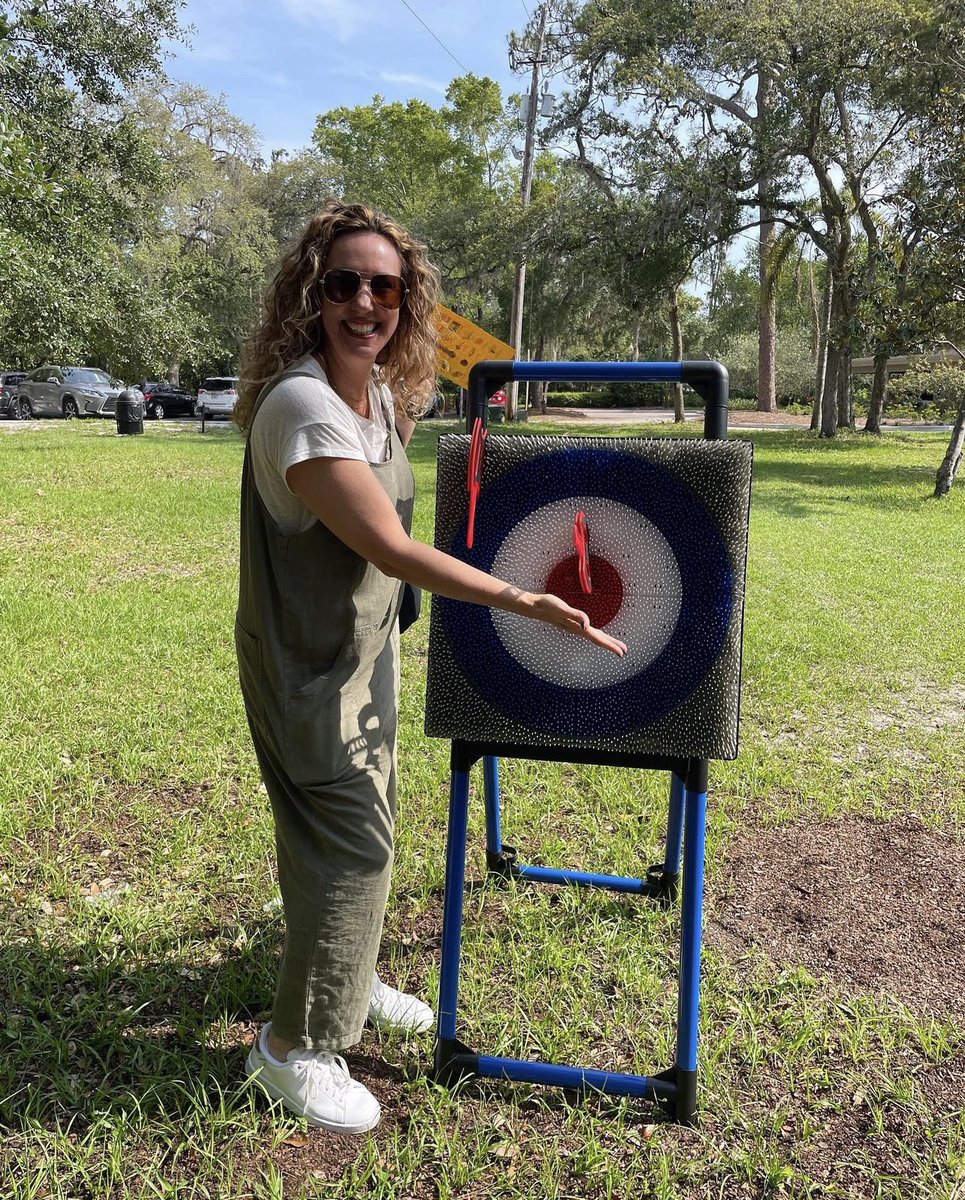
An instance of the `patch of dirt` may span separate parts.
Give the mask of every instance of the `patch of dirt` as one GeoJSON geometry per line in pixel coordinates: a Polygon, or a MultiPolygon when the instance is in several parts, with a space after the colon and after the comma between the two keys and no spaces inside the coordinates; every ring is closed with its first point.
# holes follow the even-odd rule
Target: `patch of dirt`
{"type": "Polygon", "coordinates": [[[764,426],[768,425],[791,426],[806,428],[810,426],[810,415],[790,413],[782,410],[772,413],[730,408],[727,417],[729,427],[737,427],[745,425],[764,426]]]}
{"type": "Polygon", "coordinates": [[[890,822],[851,817],[835,822],[804,821],[776,828],[754,828],[737,837],[728,851],[725,877],[707,897],[707,943],[732,951],[755,948],[782,965],[801,965],[854,991],[891,994],[917,1013],[965,1023],[965,937],[965,845],[951,836],[928,828],[912,817],[890,822]]]}
{"type": "Polygon", "coordinates": [[[877,732],[895,728],[903,733],[924,729],[939,729],[949,725],[965,724],[965,686],[956,683],[946,687],[931,685],[924,679],[910,678],[903,681],[900,689],[881,698],[879,706],[865,713],[865,723],[877,732]]]}

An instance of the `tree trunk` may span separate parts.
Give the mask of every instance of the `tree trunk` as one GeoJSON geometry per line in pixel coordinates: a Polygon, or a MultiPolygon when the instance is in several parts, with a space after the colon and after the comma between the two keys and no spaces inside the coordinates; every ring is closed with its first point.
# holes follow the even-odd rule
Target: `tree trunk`
{"type": "Polygon", "coordinates": [[[760,253],[759,270],[760,293],[759,328],[758,412],[776,412],[776,344],[777,304],[773,265],[771,261],[771,249],[774,239],[774,224],[769,211],[761,205],[760,216],[759,249],[760,253]]]}
{"type": "MultiPolygon", "coordinates": [[[[776,285],[777,266],[773,259],[772,249],[775,238],[773,216],[767,204],[769,177],[765,174],[759,179],[757,190],[759,209],[759,271],[760,293],[759,324],[758,412],[776,412],[776,383],[775,374],[777,326],[776,285]]],[[[766,127],[766,117],[771,104],[772,80],[767,70],[759,67],[757,74],[756,107],[757,137],[761,137],[761,130],[766,127]]]]}
{"type": "Polygon", "coordinates": [[[838,419],[837,388],[841,354],[839,349],[829,337],[826,358],[825,377],[823,383],[820,437],[825,438],[832,438],[836,436],[838,419]]]}
{"type": "Polygon", "coordinates": [[[831,438],[837,436],[838,430],[838,372],[841,360],[841,352],[828,337],[828,350],[825,368],[825,383],[821,396],[821,438],[831,438]]]}
{"type": "Polygon", "coordinates": [[[815,391],[810,428],[815,431],[822,428],[823,399],[829,341],[829,328],[833,294],[833,280],[830,270],[827,270],[822,295],[817,333],[817,351],[815,369],[815,391]]]}
{"type": "Polygon", "coordinates": [[[835,438],[839,423],[847,423],[848,401],[850,394],[850,352],[849,333],[851,325],[849,280],[846,272],[850,246],[843,236],[830,263],[833,277],[830,311],[827,356],[822,401],[821,437],[835,438]],[[847,370],[846,387],[841,387],[842,373],[847,370]]]}
{"type": "Polygon", "coordinates": [[[887,387],[888,374],[887,369],[889,354],[887,349],[878,349],[874,357],[874,374],[868,414],[864,428],[864,432],[879,435],[881,431],[880,427],[887,387]]]}
{"type": "Polygon", "coordinates": [[[950,491],[961,463],[965,446],[965,393],[960,400],[956,419],[947,451],[943,461],[937,473],[934,496],[940,499],[950,491]]]}
{"type": "MultiPolygon", "coordinates": [[[[535,388],[535,406],[541,414],[545,415],[546,411],[546,380],[541,380],[536,383],[535,388]]],[[[547,341],[544,333],[540,332],[538,337],[537,348],[537,358],[541,361],[547,361],[547,341]]]]}
{"type": "MultiPolygon", "coordinates": [[[[672,356],[675,361],[682,361],[683,355],[683,341],[679,310],[678,289],[674,288],[669,292],[670,308],[669,314],[672,345],[672,356]]],[[[684,400],[683,385],[676,382],[673,387],[674,421],[679,422],[684,422],[684,400]]]]}
{"type": "Polygon", "coordinates": [[[837,401],[838,411],[838,426],[853,430],[855,426],[854,413],[851,362],[851,355],[849,351],[844,350],[840,352],[838,367],[837,401]]]}

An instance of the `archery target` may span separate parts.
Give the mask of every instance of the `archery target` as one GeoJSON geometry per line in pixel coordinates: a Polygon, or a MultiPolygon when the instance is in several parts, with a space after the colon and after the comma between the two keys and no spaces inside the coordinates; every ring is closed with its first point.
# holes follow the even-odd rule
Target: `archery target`
{"type": "Polygon", "coordinates": [[[679,616],[681,601],[680,573],[670,545],[652,522],[627,504],[595,495],[553,502],[535,510],[506,535],[494,559],[491,573],[531,592],[553,592],[574,607],[587,612],[592,624],[628,644],[628,652],[622,659],[610,654],[601,662],[598,648],[561,630],[499,610],[492,610],[493,625],[503,646],[515,660],[545,682],[582,689],[590,678],[610,684],[629,679],[655,658],[669,641],[679,616]],[[572,534],[575,511],[585,512],[590,532],[590,568],[592,591],[587,595],[580,584],[572,534]]]}
{"type": "Polygon", "coordinates": [[[489,435],[471,550],[466,547],[469,436],[451,435],[439,441],[436,546],[526,591],[551,591],[589,614],[591,621],[627,643],[629,651],[622,659],[552,626],[482,606],[433,598],[425,730],[429,735],[524,745],[551,745],[699,757],[734,757],[736,749],[744,572],[752,447],[744,442],[700,442],[690,439],[554,439],[489,435]],[[583,511],[589,528],[590,595],[582,591],[573,539],[574,519],[583,511]]]}

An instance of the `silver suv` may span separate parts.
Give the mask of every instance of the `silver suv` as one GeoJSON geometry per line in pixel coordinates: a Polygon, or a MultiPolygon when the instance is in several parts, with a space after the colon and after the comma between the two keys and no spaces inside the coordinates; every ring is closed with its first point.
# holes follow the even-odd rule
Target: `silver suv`
{"type": "Polygon", "coordinates": [[[47,364],[28,373],[18,386],[18,400],[21,418],[36,416],[62,416],[67,419],[86,416],[115,416],[117,396],[125,385],[99,369],[79,366],[60,366],[47,364]]]}

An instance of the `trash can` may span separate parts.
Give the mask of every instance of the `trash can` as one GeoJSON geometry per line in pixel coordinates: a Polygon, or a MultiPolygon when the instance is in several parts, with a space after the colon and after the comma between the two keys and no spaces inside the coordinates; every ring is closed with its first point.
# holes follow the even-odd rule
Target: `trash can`
{"type": "Polygon", "coordinates": [[[505,420],[508,397],[506,390],[504,388],[500,388],[490,397],[488,407],[489,420],[490,424],[499,423],[505,420]]]}
{"type": "Polygon", "coordinates": [[[119,435],[143,434],[144,429],[143,419],[144,411],[144,400],[143,393],[135,388],[126,388],[118,395],[116,405],[116,430],[119,435]]]}

